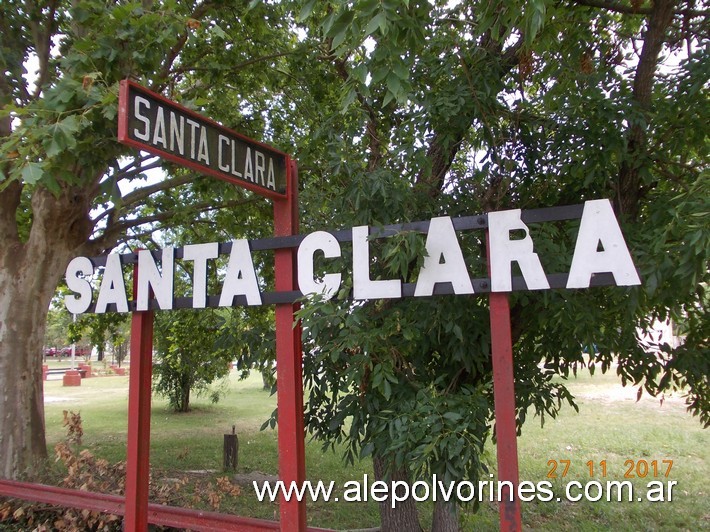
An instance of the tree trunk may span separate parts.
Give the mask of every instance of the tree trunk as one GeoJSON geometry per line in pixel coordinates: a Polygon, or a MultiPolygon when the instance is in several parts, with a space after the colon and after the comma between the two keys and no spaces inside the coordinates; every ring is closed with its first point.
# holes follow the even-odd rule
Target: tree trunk
{"type": "Polygon", "coordinates": [[[190,411],[190,397],[191,387],[193,383],[191,377],[183,373],[180,378],[180,386],[178,391],[177,389],[178,396],[177,409],[176,407],[177,412],[185,413],[190,411]]]}
{"type": "Polygon", "coordinates": [[[16,276],[27,275],[27,268],[22,268],[16,273],[0,267],[0,478],[17,479],[29,472],[38,461],[46,457],[46,447],[44,429],[44,405],[42,376],[42,348],[46,317],[50,298],[43,297],[32,290],[32,283],[29,279],[25,282],[16,276]]]}
{"type": "MultiPolygon", "coordinates": [[[[392,502],[390,498],[380,502],[381,532],[417,532],[422,530],[419,523],[417,509],[413,498],[409,497],[406,501],[397,501],[395,508],[392,508],[392,502]]],[[[381,480],[386,482],[391,486],[390,482],[397,481],[404,481],[409,483],[409,476],[404,469],[393,471],[386,475],[387,464],[383,458],[379,457],[373,457],[373,463],[375,476],[377,480],[381,480]]]]}
{"type": "Polygon", "coordinates": [[[20,241],[14,222],[21,192],[20,185],[11,184],[0,195],[0,292],[0,478],[16,479],[31,473],[33,468],[47,456],[44,420],[44,404],[42,371],[43,345],[48,309],[58,283],[68,262],[88,236],[81,228],[85,224],[75,223],[87,218],[88,208],[82,213],[85,197],[68,192],[56,197],[41,187],[36,190],[32,199],[33,222],[27,243],[20,241]],[[65,223],[57,223],[61,218],[65,223]]]}
{"type": "Polygon", "coordinates": [[[459,528],[458,519],[458,504],[454,501],[435,501],[432,528],[432,532],[458,532],[459,528]]]}
{"type": "Polygon", "coordinates": [[[627,141],[627,157],[620,166],[617,195],[615,205],[617,213],[632,221],[637,218],[644,192],[641,171],[644,161],[644,154],[647,148],[646,124],[649,120],[649,113],[651,109],[654,82],[660,55],[666,38],[666,34],[671,25],[677,2],[673,0],[657,0],[652,3],[652,9],[643,38],[643,45],[634,79],[633,90],[633,101],[644,114],[643,124],[637,118],[628,120],[631,124],[627,141]]]}
{"type": "Polygon", "coordinates": [[[44,430],[44,403],[42,374],[43,342],[49,305],[62,271],[60,262],[53,257],[51,251],[45,251],[44,267],[38,267],[35,250],[25,247],[15,253],[10,250],[3,250],[0,271],[0,388],[1,392],[0,403],[0,477],[15,479],[30,471],[38,461],[46,457],[46,446],[44,430]]]}

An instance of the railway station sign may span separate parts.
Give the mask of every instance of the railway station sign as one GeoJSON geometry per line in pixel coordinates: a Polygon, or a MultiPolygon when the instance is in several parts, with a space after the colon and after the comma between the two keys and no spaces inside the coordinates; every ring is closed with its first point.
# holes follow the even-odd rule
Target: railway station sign
{"type": "Polygon", "coordinates": [[[225,127],[220,124],[129,80],[122,80],[120,87],[119,102],[118,135],[119,142],[153,154],[181,165],[238,185],[270,198],[286,198],[288,155],[269,146],[244,136],[225,127]]]}
{"type": "Polygon", "coordinates": [[[139,251],[137,256],[113,254],[104,257],[101,264],[86,257],[77,257],[70,262],[66,272],[67,285],[74,294],[66,296],[65,303],[71,313],[94,312],[98,313],[156,309],[223,307],[290,302],[315,293],[332,299],[341,289],[345,272],[328,269],[327,260],[343,257],[341,242],[352,242],[350,271],[352,276],[352,299],[359,300],[433,296],[446,294],[461,295],[522,290],[573,289],[607,285],[620,286],[639,285],[641,282],[609,200],[593,200],[581,205],[524,211],[519,209],[492,212],[485,215],[454,218],[443,216],[426,221],[380,229],[361,226],[337,232],[318,231],[305,235],[252,241],[237,239],[227,243],[209,243],[191,244],[181,248],[167,247],[159,251],[139,251]],[[390,237],[402,230],[419,232],[426,236],[426,253],[415,283],[404,284],[400,279],[371,279],[371,264],[378,261],[372,250],[372,239],[390,237]],[[580,218],[580,224],[568,273],[548,273],[543,268],[527,224],[580,218]],[[298,289],[287,293],[262,292],[252,254],[254,250],[280,249],[284,247],[296,248],[298,289]],[[456,231],[488,229],[491,273],[489,279],[472,277],[456,231]],[[180,299],[174,295],[176,260],[192,263],[192,295],[180,299]],[[230,255],[223,273],[221,293],[213,295],[207,294],[207,270],[219,255],[230,255]],[[129,305],[122,266],[136,261],[142,274],[138,279],[136,300],[129,305]],[[319,256],[326,260],[326,273],[314,272],[314,261],[319,256]],[[91,280],[102,269],[102,275],[98,293],[92,288],[91,280]],[[513,277],[514,262],[522,275],[513,277]],[[522,232],[523,238],[513,235],[522,232]],[[155,299],[149,300],[151,291],[155,299]]]}

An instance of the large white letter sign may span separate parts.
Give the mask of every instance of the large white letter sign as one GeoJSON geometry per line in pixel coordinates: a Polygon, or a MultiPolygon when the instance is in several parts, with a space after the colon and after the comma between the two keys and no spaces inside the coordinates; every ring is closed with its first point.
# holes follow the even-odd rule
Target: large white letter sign
{"type": "Polygon", "coordinates": [[[491,281],[491,291],[496,292],[508,292],[512,290],[511,266],[513,261],[517,261],[528,289],[532,290],[549,289],[550,287],[538,256],[533,250],[533,243],[526,225],[521,219],[521,209],[493,212],[488,213],[491,281]],[[511,230],[522,230],[526,233],[524,238],[516,240],[509,239],[511,230]]]}
{"type": "Polygon", "coordinates": [[[341,248],[336,238],[330,233],[323,231],[318,231],[305,236],[298,249],[297,261],[298,267],[298,285],[303,295],[317,294],[323,294],[327,299],[331,299],[336,295],[341,283],[341,273],[329,273],[324,275],[321,281],[314,278],[314,255],[316,250],[321,250],[326,258],[341,257],[341,248]]]}
{"type": "Polygon", "coordinates": [[[371,280],[369,270],[370,262],[368,236],[369,230],[368,226],[352,227],[353,263],[353,298],[356,300],[398,298],[402,297],[401,280],[397,279],[385,280],[371,280]]]}
{"type": "Polygon", "coordinates": [[[90,282],[81,276],[91,276],[94,272],[94,268],[91,260],[85,257],[76,257],[69,262],[65,274],[67,287],[78,296],[70,295],[65,295],[65,305],[68,311],[73,314],[80,314],[86,312],[89,308],[91,304],[93,294],[90,282]]]}
{"type": "Polygon", "coordinates": [[[590,286],[591,276],[595,273],[611,272],[617,285],[621,286],[640,285],[641,283],[609,200],[598,200],[586,201],[584,207],[567,284],[566,288],[586,288],[590,286]],[[599,243],[604,251],[598,251],[599,243]]]}
{"type": "Polygon", "coordinates": [[[192,304],[193,308],[205,308],[207,301],[207,260],[218,258],[219,252],[219,246],[217,242],[211,243],[186,245],[183,249],[183,259],[193,261],[194,266],[193,271],[193,289],[192,304]]]}
{"type": "Polygon", "coordinates": [[[242,239],[232,240],[232,248],[219,303],[219,307],[231,307],[235,296],[240,295],[246,295],[247,305],[261,305],[262,301],[254,268],[248,240],[242,239]]]}
{"type": "Polygon", "coordinates": [[[116,312],[128,312],[128,304],[124,279],[119,254],[109,254],[106,259],[106,264],[95,308],[95,313],[105,313],[109,304],[116,304],[116,312]]]}
{"type": "Polygon", "coordinates": [[[174,247],[167,247],[162,250],[162,257],[161,261],[162,273],[159,271],[150,251],[142,250],[138,252],[138,271],[136,305],[136,311],[148,311],[150,290],[152,288],[156,300],[160,309],[173,309],[174,259],[174,247]]]}
{"type": "Polygon", "coordinates": [[[417,280],[414,296],[429,296],[433,294],[434,287],[438,283],[451,282],[455,294],[473,294],[474,290],[466,267],[461,249],[450,216],[432,218],[429,227],[426,243],[427,254],[417,280]]]}

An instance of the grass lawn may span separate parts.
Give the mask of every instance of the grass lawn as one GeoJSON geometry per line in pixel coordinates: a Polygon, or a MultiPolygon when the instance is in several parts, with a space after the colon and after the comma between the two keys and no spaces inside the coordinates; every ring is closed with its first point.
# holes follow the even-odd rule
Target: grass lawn
{"type": "MultiPolygon", "coordinates": [[[[542,429],[537,419],[529,419],[518,442],[521,479],[535,483],[550,479],[556,495],[563,494],[563,484],[574,479],[583,485],[589,481],[624,480],[624,474],[633,464],[633,473],[643,474],[648,465],[647,477],[633,479],[635,494],[644,494],[647,481],[677,482],[672,491],[673,502],[523,502],[522,517],[525,529],[582,530],[687,530],[710,529],[710,499],[706,483],[710,475],[710,438],[697,421],[686,413],[680,397],[666,397],[663,402],[646,396],[636,403],[636,390],[621,388],[614,375],[584,374],[569,384],[579,403],[580,413],[568,407],[556,420],[548,419],[542,429]],[[669,459],[674,461],[669,476],[665,477],[669,459]],[[569,460],[569,468],[565,477],[560,477],[569,460]],[[602,460],[606,468],[606,477],[601,476],[602,460]],[[590,476],[589,461],[595,469],[590,476]],[[654,479],[653,461],[658,469],[654,479]],[[558,478],[547,478],[554,472],[558,478]]],[[[275,398],[262,390],[260,376],[239,381],[235,371],[230,378],[227,396],[216,406],[198,398],[193,403],[193,411],[187,414],[172,414],[162,399],[154,397],[152,414],[151,461],[154,478],[188,478],[183,505],[193,504],[189,493],[228,474],[221,471],[223,438],[235,425],[239,440],[239,475],[255,472],[277,475],[277,444],[275,430],[258,430],[275,406],[275,398]]],[[[62,380],[45,382],[47,439],[50,449],[64,438],[63,409],[81,413],[84,433],[82,445],[95,455],[113,462],[125,459],[127,421],[128,377],[109,376],[83,380],[81,387],[62,387],[62,380]]],[[[379,524],[377,503],[327,503],[320,501],[308,505],[308,524],[339,529],[375,527],[379,524]]],[[[338,486],[373,474],[370,460],[348,468],[340,462],[340,453],[323,452],[318,442],[306,443],[307,477],[312,480],[335,481],[338,486]]],[[[223,497],[219,511],[271,519],[279,513],[276,505],[258,502],[248,481],[239,497],[223,497]]],[[[495,503],[484,502],[477,514],[467,507],[462,513],[464,529],[498,530],[498,512],[495,503]]],[[[425,527],[430,523],[432,503],[422,503],[420,510],[425,527]]],[[[488,461],[495,469],[495,447],[488,445],[488,461]]],[[[204,502],[196,505],[208,509],[204,502]]]]}

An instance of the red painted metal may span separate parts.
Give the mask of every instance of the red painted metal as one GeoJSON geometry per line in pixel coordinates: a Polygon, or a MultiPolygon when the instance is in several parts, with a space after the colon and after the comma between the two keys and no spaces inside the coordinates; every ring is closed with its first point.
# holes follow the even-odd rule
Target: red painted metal
{"type": "MultiPolygon", "coordinates": [[[[117,515],[124,515],[126,509],[125,500],[123,496],[98,493],[23,482],[0,480],[0,495],[48,504],[83,509],[117,515]]],[[[215,512],[199,511],[150,503],[147,510],[148,522],[152,524],[206,532],[230,531],[251,532],[272,531],[281,529],[279,523],[274,521],[240,517],[215,512]]],[[[308,527],[307,532],[329,532],[325,529],[308,527]]]]}
{"type": "MultiPolygon", "coordinates": [[[[279,464],[280,479],[288,486],[293,482],[300,486],[305,480],[305,437],[303,416],[302,351],[300,326],[294,326],[294,313],[297,309],[297,304],[277,304],[275,309],[276,327],[278,434],[279,464]]],[[[289,160],[287,168],[288,196],[285,200],[274,200],[274,224],[275,236],[290,236],[298,233],[298,179],[296,162],[289,160]]],[[[296,289],[296,254],[293,248],[275,250],[275,291],[288,291],[296,289]]],[[[305,500],[301,502],[295,500],[287,501],[282,498],[280,502],[280,516],[281,530],[291,532],[306,530],[306,515],[305,500]]]]}
{"type": "Polygon", "coordinates": [[[517,494],[519,479],[515,406],[514,373],[509,301],[507,293],[491,293],[489,297],[492,346],[492,360],[493,368],[495,423],[497,450],[498,476],[499,481],[509,481],[514,485],[511,501],[509,487],[503,487],[499,504],[500,531],[519,531],[523,528],[521,524],[520,501],[517,494]]]}
{"type": "Polygon", "coordinates": [[[117,495],[110,495],[57,487],[40,484],[6,480],[0,480],[0,496],[3,496],[65,507],[69,507],[120,515],[124,514],[124,498],[117,495]]]}
{"type": "MultiPolygon", "coordinates": [[[[154,311],[142,311],[132,313],[130,349],[131,357],[131,367],[129,385],[127,456],[125,492],[126,506],[124,528],[127,532],[143,532],[147,530],[148,520],[148,501],[150,466],[149,458],[150,450],[151,385],[152,369],[152,356],[154,311]]],[[[137,265],[134,270],[134,300],[136,292],[138,269],[137,265]]]]}
{"type": "MultiPolygon", "coordinates": [[[[516,532],[522,530],[520,503],[517,492],[519,476],[515,406],[514,373],[509,297],[508,293],[493,293],[489,294],[489,312],[491,328],[491,341],[494,395],[494,410],[497,451],[498,481],[510,481],[514,487],[511,500],[511,490],[507,487],[503,487],[499,504],[499,519],[501,532],[516,532]]],[[[490,246],[486,230],[488,272],[490,277],[490,246]]]]}

